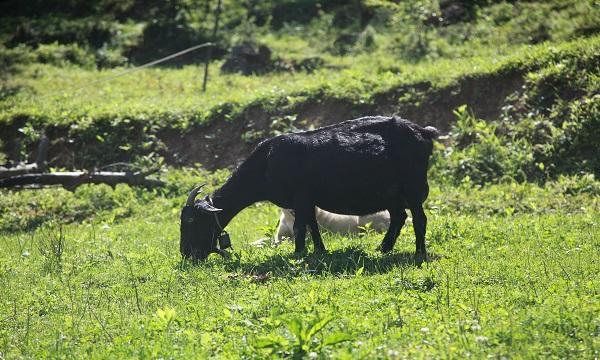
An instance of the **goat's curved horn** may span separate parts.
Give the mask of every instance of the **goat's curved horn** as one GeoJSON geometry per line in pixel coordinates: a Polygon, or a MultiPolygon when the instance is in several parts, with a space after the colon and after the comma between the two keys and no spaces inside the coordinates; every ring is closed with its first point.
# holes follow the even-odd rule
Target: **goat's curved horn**
{"type": "Polygon", "coordinates": [[[207,185],[206,184],[202,184],[192,189],[191,192],[190,192],[186,202],[186,206],[193,206],[196,197],[201,190],[203,186],[207,185]]]}

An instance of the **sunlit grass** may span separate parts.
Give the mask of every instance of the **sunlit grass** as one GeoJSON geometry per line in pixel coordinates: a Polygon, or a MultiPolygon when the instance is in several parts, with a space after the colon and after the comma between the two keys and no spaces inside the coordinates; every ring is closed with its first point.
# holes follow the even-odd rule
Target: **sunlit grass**
{"type": "MultiPolygon", "coordinates": [[[[430,199],[428,238],[431,260],[420,268],[413,263],[414,237],[410,224],[403,230],[394,252],[383,256],[376,251],[381,234],[347,237],[324,234],[328,254],[294,257],[291,242],[278,247],[254,248],[249,243],[263,236],[265,226],[275,226],[278,211],[271,205],[254,206],[241,213],[228,227],[232,236],[234,257],[227,261],[215,255],[202,265],[182,264],[178,251],[178,202],[151,198],[133,217],[113,221],[107,216],[81,224],[48,223],[34,231],[0,234],[0,284],[4,292],[0,304],[0,352],[6,357],[167,357],[174,358],[207,357],[234,358],[302,354],[294,324],[315,325],[321,319],[329,322],[310,337],[305,349],[320,357],[350,358],[405,357],[560,357],[595,358],[600,352],[600,297],[600,236],[598,204],[569,213],[555,210],[493,215],[483,212],[445,208],[436,205],[444,196],[436,189],[430,199]],[[343,342],[326,346],[333,337],[343,342]],[[56,245],[63,245],[59,255],[56,245]]],[[[523,192],[520,201],[551,207],[556,193],[551,189],[534,188],[534,198],[523,192]]],[[[470,200],[492,198],[506,190],[481,190],[466,195],[466,189],[444,190],[458,198],[468,196],[470,200]]],[[[588,195],[581,195],[580,203],[595,201],[588,195]]]]}
{"type": "Polygon", "coordinates": [[[597,50],[600,38],[595,38],[557,45],[547,44],[516,47],[511,51],[490,57],[486,55],[454,59],[443,59],[415,64],[402,62],[384,54],[372,56],[364,55],[342,58],[337,63],[337,69],[322,69],[310,74],[301,72],[293,73],[275,73],[259,76],[224,75],[219,73],[217,64],[213,64],[207,93],[201,91],[203,69],[197,66],[189,66],[179,69],[146,69],[106,81],[101,81],[126,69],[96,71],[86,70],[76,67],[60,68],[44,65],[28,65],[22,73],[8,81],[5,85],[22,87],[24,91],[3,101],[0,120],[5,121],[24,116],[34,123],[48,123],[61,124],[94,122],[97,118],[146,119],[156,121],[164,125],[185,126],[190,123],[206,121],[212,114],[227,106],[237,110],[228,116],[233,116],[251,103],[275,104],[279,102],[293,102],[321,96],[347,99],[351,101],[371,101],[373,96],[398,86],[426,82],[437,88],[449,85],[464,77],[534,67],[539,63],[550,61],[557,56],[575,56],[579,52],[593,52],[597,50]]]}

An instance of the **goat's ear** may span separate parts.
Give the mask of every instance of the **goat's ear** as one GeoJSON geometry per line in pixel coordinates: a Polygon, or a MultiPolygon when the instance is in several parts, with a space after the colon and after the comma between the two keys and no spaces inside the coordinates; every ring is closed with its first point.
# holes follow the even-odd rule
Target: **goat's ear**
{"type": "Polygon", "coordinates": [[[195,206],[196,208],[205,213],[217,213],[222,211],[222,209],[218,208],[215,207],[207,202],[207,201],[202,200],[200,201],[196,201],[195,206]]]}

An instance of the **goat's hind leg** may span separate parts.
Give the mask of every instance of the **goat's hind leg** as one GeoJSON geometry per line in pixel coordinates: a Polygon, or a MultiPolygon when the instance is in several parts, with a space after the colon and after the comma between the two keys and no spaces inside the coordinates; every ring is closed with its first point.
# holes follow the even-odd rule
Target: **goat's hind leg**
{"type": "Polygon", "coordinates": [[[306,227],[308,226],[310,230],[315,252],[319,252],[326,251],[322,241],[315,215],[315,210],[314,205],[307,206],[295,210],[296,216],[294,224],[294,229],[296,252],[301,252],[305,250],[305,245],[306,227]]]}
{"type": "Polygon", "coordinates": [[[394,246],[402,228],[407,218],[406,212],[403,208],[399,210],[388,210],[390,214],[390,225],[379,248],[383,253],[388,252],[392,250],[394,246]]]}
{"type": "Polygon", "coordinates": [[[311,237],[313,241],[314,248],[314,252],[325,252],[326,250],[321,237],[317,221],[316,220],[316,216],[314,207],[313,205],[312,210],[308,216],[307,223],[310,229],[311,237]]]}
{"type": "Polygon", "coordinates": [[[295,253],[301,253],[305,250],[306,226],[307,226],[306,221],[306,216],[296,211],[296,214],[293,226],[295,245],[295,253]]]}
{"type": "Polygon", "coordinates": [[[421,203],[411,208],[411,213],[413,217],[413,225],[415,233],[416,241],[416,258],[418,262],[422,261],[426,259],[426,247],[425,238],[427,222],[427,218],[425,214],[421,203]]]}

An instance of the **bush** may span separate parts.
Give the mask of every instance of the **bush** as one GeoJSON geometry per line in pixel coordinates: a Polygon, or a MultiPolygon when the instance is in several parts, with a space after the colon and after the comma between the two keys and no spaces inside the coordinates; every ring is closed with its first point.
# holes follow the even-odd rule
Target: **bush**
{"type": "Polygon", "coordinates": [[[7,48],[0,44],[0,72],[7,74],[16,70],[17,65],[22,65],[34,62],[36,58],[31,48],[25,45],[20,45],[13,48],[7,48]]]}
{"type": "Polygon", "coordinates": [[[25,43],[29,45],[34,46],[41,44],[48,44],[56,42],[60,44],[80,44],[94,48],[98,48],[111,41],[111,39],[119,29],[114,22],[93,17],[73,19],[68,19],[53,15],[35,19],[24,19],[20,22],[8,44],[10,46],[15,46],[25,43]]]}
{"type": "Polygon", "coordinates": [[[35,54],[38,62],[58,66],[64,66],[72,64],[90,68],[95,66],[95,59],[93,55],[75,44],[65,45],[61,45],[56,42],[48,45],[41,44],[35,51],[35,54]]]}
{"type": "Polygon", "coordinates": [[[595,95],[590,98],[585,98],[581,101],[573,103],[570,107],[570,113],[567,121],[562,124],[562,133],[557,138],[554,145],[556,151],[552,155],[552,160],[556,163],[557,173],[579,173],[590,172],[600,176],[600,143],[599,139],[600,129],[600,95],[595,95]]]}
{"type": "Polygon", "coordinates": [[[33,229],[49,221],[58,220],[62,222],[72,222],[100,218],[111,221],[131,215],[135,208],[145,201],[142,190],[130,188],[126,185],[119,185],[114,189],[102,184],[103,185],[82,185],[72,192],[62,189],[49,189],[16,191],[4,190],[2,196],[3,200],[0,204],[0,232],[11,231],[25,231],[33,229]]]}
{"type": "Polygon", "coordinates": [[[4,153],[2,152],[4,145],[1,139],[0,142],[0,165],[6,163],[6,157],[4,153]]]}
{"type": "Polygon", "coordinates": [[[469,182],[481,185],[509,181],[525,181],[527,177],[527,170],[532,167],[533,158],[531,146],[525,139],[510,139],[498,134],[498,125],[493,122],[489,123],[477,118],[469,112],[466,106],[461,106],[454,112],[457,117],[456,123],[452,125],[450,136],[451,142],[444,152],[443,159],[435,158],[435,163],[442,168],[434,172],[454,183],[469,182]]]}
{"type": "Polygon", "coordinates": [[[466,182],[480,185],[509,181],[544,181],[567,174],[600,174],[600,161],[597,155],[600,151],[598,136],[600,132],[600,95],[594,96],[570,103],[566,120],[558,127],[542,116],[538,115],[522,118],[520,122],[512,121],[487,122],[476,118],[464,105],[455,110],[457,121],[452,125],[448,144],[442,149],[442,155],[438,155],[434,152],[432,175],[455,184],[466,182]]]}

